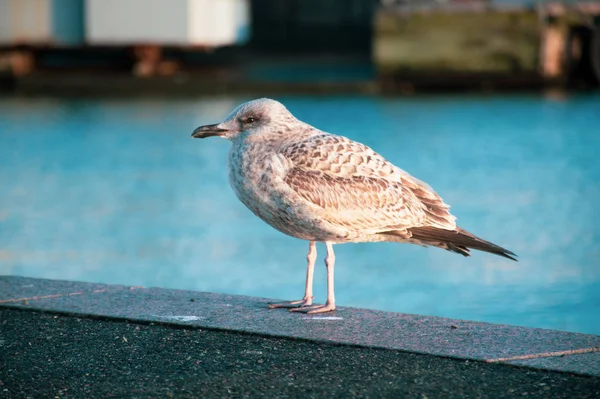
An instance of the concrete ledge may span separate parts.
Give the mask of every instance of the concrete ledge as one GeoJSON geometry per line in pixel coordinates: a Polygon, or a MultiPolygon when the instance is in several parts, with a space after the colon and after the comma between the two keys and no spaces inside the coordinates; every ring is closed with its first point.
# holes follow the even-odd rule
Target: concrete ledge
{"type": "Polygon", "coordinates": [[[265,307],[268,299],[187,291],[36,279],[0,275],[0,308],[29,309],[87,317],[117,319],[147,323],[156,323],[214,330],[255,334],[265,337],[291,338],[322,343],[383,349],[490,363],[500,363],[516,366],[600,377],[600,336],[467,321],[342,307],[334,313],[313,316],[309,315],[291,314],[284,310],[270,310],[265,307]]]}

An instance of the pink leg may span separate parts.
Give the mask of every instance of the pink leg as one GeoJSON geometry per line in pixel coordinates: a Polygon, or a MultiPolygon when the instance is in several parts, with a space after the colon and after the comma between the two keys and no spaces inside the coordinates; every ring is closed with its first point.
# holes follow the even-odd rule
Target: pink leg
{"type": "Polygon", "coordinates": [[[326,242],[327,254],[325,261],[327,269],[327,300],[325,305],[307,306],[289,310],[311,314],[328,312],[336,309],[334,291],[334,272],[335,256],[332,244],[330,242],[326,242]]]}
{"type": "Polygon", "coordinates": [[[292,301],[279,303],[269,303],[268,307],[272,309],[275,308],[296,308],[300,307],[309,306],[312,304],[313,296],[313,278],[314,266],[316,259],[317,255],[316,246],[316,242],[310,240],[309,245],[309,250],[307,256],[307,263],[308,263],[306,276],[305,295],[303,299],[299,300],[292,301]]]}

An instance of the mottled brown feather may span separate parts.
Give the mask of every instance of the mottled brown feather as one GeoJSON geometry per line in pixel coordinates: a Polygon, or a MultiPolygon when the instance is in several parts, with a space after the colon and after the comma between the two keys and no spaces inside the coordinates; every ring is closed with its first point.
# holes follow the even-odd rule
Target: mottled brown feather
{"type": "Polygon", "coordinates": [[[375,232],[419,226],[433,226],[451,229],[455,228],[454,217],[450,214],[448,205],[428,186],[396,167],[370,148],[341,136],[324,134],[311,137],[283,148],[282,153],[294,166],[287,171],[284,181],[303,198],[327,210],[328,221],[342,225],[365,229],[375,232]]]}
{"type": "Polygon", "coordinates": [[[345,178],[335,177],[323,172],[313,171],[306,171],[299,168],[293,168],[287,172],[284,180],[299,196],[326,210],[326,217],[329,222],[345,226],[352,226],[357,229],[376,231],[394,226],[411,224],[414,216],[410,209],[410,205],[404,199],[405,188],[398,184],[390,184],[379,179],[360,176],[353,176],[345,178]]]}

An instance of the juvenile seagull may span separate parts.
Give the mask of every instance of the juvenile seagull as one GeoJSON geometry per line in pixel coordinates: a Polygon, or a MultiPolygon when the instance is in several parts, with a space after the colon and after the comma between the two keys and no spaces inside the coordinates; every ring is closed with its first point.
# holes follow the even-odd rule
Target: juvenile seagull
{"type": "Polygon", "coordinates": [[[309,241],[305,294],[302,300],[269,304],[269,308],[283,308],[306,313],[320,313],[335,310],[334,283],[334,270],[335,256],[332,244],[387,241],[439,247],[469,257],[469,249],[480,250],[515,260],[513,252],[479,238],[455,225],[455,217],[449,213],[449,207],[430,187],[389,162],[369,147],[344,137],[324,132],[295,118],[281,103],[270,99],[258,99],[240,105],[221,123],[197,127],[192,134],[192,138],[222,137],[232,141],[228,162],[229,181],[239,200],[257,216],[278,230],[290,236],[309,241]],[[316,242],[324,242],[327,250],[325,261],[327,269],[327,300],[325,305],[312,305],[313,271],[316,258],[316,242]]]}

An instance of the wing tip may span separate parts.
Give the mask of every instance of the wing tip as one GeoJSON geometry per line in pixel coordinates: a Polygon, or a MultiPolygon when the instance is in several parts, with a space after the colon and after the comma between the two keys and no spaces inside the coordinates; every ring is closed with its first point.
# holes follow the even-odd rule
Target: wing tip
{"type": "Polygon", "coordinates": [[[486,252],[496,255],[518,262],[517,255],[513,252],[490,242],[482,239],[463,229],[458,227],[454,230],[450,230],[442,229],[430,226],[425,226],[408,229],[412,237],[438,247],[466,256],[470,256],[470,249],[486,252]]]}

